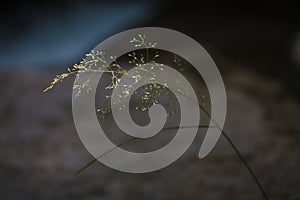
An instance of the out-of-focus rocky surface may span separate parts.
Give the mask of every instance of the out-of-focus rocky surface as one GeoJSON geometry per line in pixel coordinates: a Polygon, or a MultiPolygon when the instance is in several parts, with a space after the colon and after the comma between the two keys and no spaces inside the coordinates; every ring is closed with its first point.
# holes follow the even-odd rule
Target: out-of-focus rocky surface
{"type": "MultiPolygon", "coordinates": [[[[141,200],[164,199],[168,200],[199,199],[211,200],[228,199],[246,200],[261,199],[261,194],[249,174],[225,139],[221,138],[211,154],[201,160],[196,157],[202,141],[202,136],[197,136],[192,146],[181,158],[171,165],[161,170],[145,174],[129,174],[116,171],[97,162],[80,174],[75,176],[76,171],[93,158],[84,147],[76,132],[72,118],[71,105],[72,79],[69,80],[47,93],[42,92],[52,79],[54,72],[13,72],[1,71],[0,76],[0,160],[0,199],[25,199],[51,199],[66,200],[87,199],[92,200],[96,199],[111,200],[120,199],[141,200]]],[[[286,91],[285,86],[280,80],[269,78],[245,69],[236,69],[227,71],[223,74],[228,96],[228,110],[225,129],[246,158],[265,188],[271,199],[285,199],[300,192],[300,148],[299,144],[300,138],[300,104],[298,99],[286,91]]],[[[200,130],[198,135],[205,134],[204,130],[200,130]]]]}

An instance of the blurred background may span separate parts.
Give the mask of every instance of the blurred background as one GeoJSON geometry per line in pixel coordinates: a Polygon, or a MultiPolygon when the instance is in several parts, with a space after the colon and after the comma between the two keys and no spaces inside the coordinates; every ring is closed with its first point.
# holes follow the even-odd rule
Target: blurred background
{"type": "Polygon", "coordinates": [[[145,174],[128,174],[116,171],[97,162],[79,175],[75,175],[76,171],[93,158],[86,150],[77,135],[72,118],[71,106],[72,78],[46,94],[41,91],[50,84],[53,77],[79,61],[99,43],[108,37],[131,28],[150,26],[155,26],[173,29],[188,35],[200,43],[208,52],[214,60],[223,76],[228,98],[228,109],[225,129],[238,147],[258,177],[271,199],[300,199],[300,100],[300,85],[298,81],[300,73],[300,6],[295,2],[269,0],[261,1],[160,1],[156,0],[108,1],[75,0],[47,1],[28,1],[20,2],[3,0],[0,9],[1,22],[0,41],[0,199],[92,199],[165,199],[169,200],[198,199],[212,200],[227,199],[247,200],[262,199],[261,194],[254,182],[226,140],[222,137],[211,154],[200,161],[197,156],[202,140],[198,138],[184,156],[170,166],[159,171],[145,174]]]}

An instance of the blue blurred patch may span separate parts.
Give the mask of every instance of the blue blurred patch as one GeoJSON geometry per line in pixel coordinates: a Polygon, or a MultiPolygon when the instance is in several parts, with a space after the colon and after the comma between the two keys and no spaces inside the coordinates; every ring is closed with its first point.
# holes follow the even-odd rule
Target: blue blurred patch
{"type": "Polygon", "coordinates": [[[10,69],[21,68],[31,68],[35,69],[40,68],[59,67],[71,64],[78,61],[97,44],[106,38],[116,33],[124,30],[131,26],[139,25],[157,15],[158,5],[153,6],[153,2],[149,1],[137,1],[128,5],[128,2],[108,3],[97,4],[97,3],[75,6],[70,9],[63,16],[59,15],[54,15],[46,16],[33,20],[33,23],[29,30],[16,39],[6,41],[0,36],[1,45],[0,50],[0,68],[10,69]]]}

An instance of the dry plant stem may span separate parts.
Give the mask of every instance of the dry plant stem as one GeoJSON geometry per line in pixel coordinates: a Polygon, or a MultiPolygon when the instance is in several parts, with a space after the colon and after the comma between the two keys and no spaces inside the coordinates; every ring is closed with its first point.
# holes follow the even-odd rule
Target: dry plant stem
{"type": "MultiPolygon", "coordinates": [[[[103,157],[111,152],[112,152],[118,148],[124,146],[122,145],[128,144],[133,141],[140,139],[141,138],[133,137],[129,139],[128,139],[112,148],[107,151],[99,156],[100,157],[95,158],[85,165],[78,170],[75,174],[77,175],[79,174],[90,166],[94,163],[99,159],[103,157]]],[[[177,127],[179,126],[174,127],[170,127],[162,129],[161,132],[169,130],[179,129],[179,128],[183,129],[188,128],[216,128],[218,127],[214,127],[205,125],[201,125],[199,126],[189,126],[177,127]]]]}
{"type": "MultiPolygon", "coordinates": [[[[203,106],[199,105],[202,111],[212,120],[215,125],[215,126],[202,125],[198,126],[185,126],[179,127],[181,126],[174,127],[170,127],[162,129],[161,132],[164,131],[177,129],[194,128],[218,128],[229,144],[237,155],[248,171],[258,187],[263,196],[265,200],[269,200],[269,198],[262,185],[250,166],[236,146],[230,138],[228,134],[222,129],[220,127],[217,122],[213,119],[209,113],[203,106]]],[[[121,143],[109,150],[104,153],[97,158],[94,159],[85,165],[76,172],[76,174],[78,174],[82,172],[99,159],[120,147],[131,142],[140,139],[138,138],[129,138],[131,139],[125,141],[121,143]]]]}
{"type": "Polygon", "coordinates": [[[222,129],[220,127],[217,122],[213,119],[209,113],[203,106],[199,105],[200,107],[204,112],[213,122],[221,132],[222,134],[228,142],[229,144],[233,149],[250,174],[253,179],[261,192],[265,200],[269,200],[269,198],[264,188],[255,174],[252,169],[249,165],[245,158],[243,157],[241,153],[238,149],[237,147],[230,138],[228,134],[222,129]]]}
{"type": "Polygon", "coordinates": [[[239,151],[237,147],[234,143],[229,136],[221,127],[210,114],[205,108],[205,107],[190,97],[181,92],[177,91],[177,93],[183,96],[184,96],[192,101],[194,101],[194,103],[198,104],[200,108],[214,124],[221,132],[222,134],[228,142],[231,147],[232,147],[234,151],[237,155],[248,171],[258,187],[262,194],[265,200],[269,200],[269,198],[266,192],[259,180],[248,163],[242,155],[240,151],[239,151]]]}

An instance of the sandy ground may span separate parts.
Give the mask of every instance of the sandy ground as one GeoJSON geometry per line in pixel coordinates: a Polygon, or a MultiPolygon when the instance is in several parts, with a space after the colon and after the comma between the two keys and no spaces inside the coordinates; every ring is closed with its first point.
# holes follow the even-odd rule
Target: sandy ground
{"type": "MultiPolygon", "coordinates": [[[[116,171],[97,162],[79,175],[73,173],[93,158],[83,146],[76,132],[72,118],[71,105],[71,96],[72,80],[68,81],[46,94],[41,92],[54,76],[53,72],[13,72],[1,71],[0,76],[0,172],[0,199],[6,200],[47,199],[67,200],[86,199],[92,200],[96,199],[111,200],[119,199],[142,200],[162,199],[171,200],[196,199],[212,200],[229,199],[245,200],[262,199],[261,194],[247,171],[223,137],[219,141],[212,153],[206,158],[201,160],[196,157],[203,138],[198,135],[190,149],[177,161],[171,165],[159,171],[145,174],[129,174],[116,171]]],[[[284,85],[281,81],[265,77],[250,71],[239,69],[225,71],[224,77],[228,98],[228,111],[225,129],[239,148],[261,181],[271,199],[287,199],[291,196],[300,193],[300,153],[299,138],[300,103],[294,96],[287,93],[284,85]]],[[[203,134],[205,129],[198,132],[203,134]]]]}

